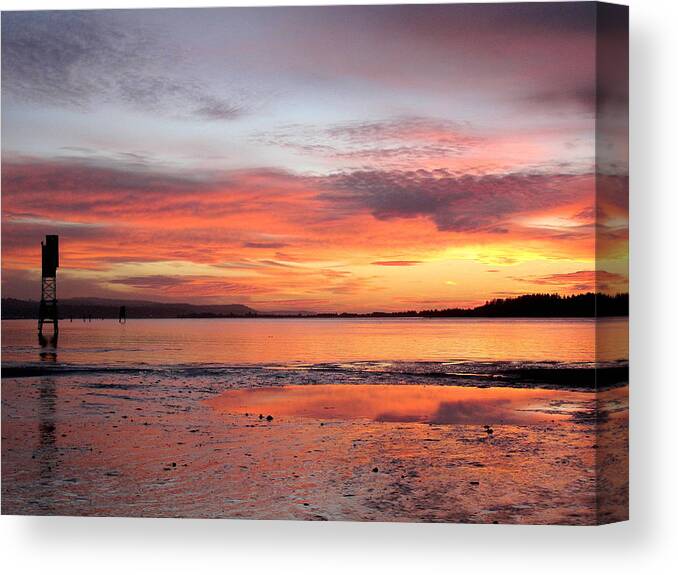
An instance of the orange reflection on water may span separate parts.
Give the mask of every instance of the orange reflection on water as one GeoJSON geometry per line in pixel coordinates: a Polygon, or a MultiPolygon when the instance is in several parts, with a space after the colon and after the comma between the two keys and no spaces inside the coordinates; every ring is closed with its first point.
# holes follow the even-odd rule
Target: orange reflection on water
{"type": "MultiPolygon", "coordinates": [[[[498,319],[442,318],[271,319],[198,319],[132,320],[123,325],[111,320],[88,323],[65,323],[60,332],[59,361],[66,363],[136,365],[140,364],[161,365],[189,363],[203,364],[249,364],[301,362],[306,363],[360,361],[537,361],[594,362],[628,358],[628,322],[627,318],[589,319],[532,319],[516,318],[498,319]],[[603,338],[606,345],[596,345],[603,338]],[[605,336],[597,338],[598,331],[605,336]]],[[[35,322],[31,320],[1,321],[3,361],[35,362],[35,322]]]]}
{"type": "Polygon", "coordinates": [[[294,416],[321,419],[367,419],[386,422],[419,422],[443,424],[528,424],[570,417],[575,411],[589,408],[594,396],[586,393],[554,390],[502,388],[473,388],[446,386],[365,385],[292,385],[280,387],[230,390],[207,402],[215,409],[229,413],[251,413],[276,416],[294,416]]]}

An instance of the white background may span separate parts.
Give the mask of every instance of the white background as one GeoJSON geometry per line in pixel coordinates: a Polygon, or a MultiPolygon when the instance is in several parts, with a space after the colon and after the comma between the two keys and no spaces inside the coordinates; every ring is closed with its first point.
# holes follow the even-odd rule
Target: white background
{"type": "MultiPolygon", "coordinates": [[[[631,392],[632,396],[631,477],[631,522],[603,527],[555,527],[331,523],[209,520],[101,519],[17,517],[0,517],[0,561],[6,573],[191,573],[214,572],[327,574],[352,572],[420,574],[435,571],[479,573],[676,573],[678,568],[678,473],[678,426],[673,424],[678,402],[678,347],[676,310],[678,250],[678,219],[676,177],[678,166],[676,107],[678,103],[678,3],[673,0],[631,0],[631,151],[631,392]]],[[[1,9],[195,6],[239,4],[231,1],[103,0],[50,2],[0,0],[1,9]]],[[[249,0],[240,4],[270,4],[249,0]]],[[[297,2],[293,4],[332,2],[297,2]]]]}

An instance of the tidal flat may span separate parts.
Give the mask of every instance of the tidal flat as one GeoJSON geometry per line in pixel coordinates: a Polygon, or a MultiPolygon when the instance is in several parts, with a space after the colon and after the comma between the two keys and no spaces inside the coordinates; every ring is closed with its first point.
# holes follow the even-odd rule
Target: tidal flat
{"type": "Polygon", "coordinates": [[[597,394],[580,390],[430,385],[294,384],[265,385],[265,379],[255,386],[231,385],[221,377],[197,376],[188,378],[181,372],[163,372],[66,374],[59,376],[2,378],[2,512],[6,514],[444,522],[584,525],[625,519],[627,506],[626,454],[628,438],[627,387],[621,386],[597,394]]]}

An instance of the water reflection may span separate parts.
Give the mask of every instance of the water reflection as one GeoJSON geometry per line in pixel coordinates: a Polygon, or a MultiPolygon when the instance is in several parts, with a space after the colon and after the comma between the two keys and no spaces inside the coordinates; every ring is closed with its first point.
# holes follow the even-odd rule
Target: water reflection
{"type": "MultiPolygon", "coordinates": [[[[591,319],[434,319],[428,320],[400,318],[396,319],[222,319],[139,320],[122,326],[116,322],[70,323],[63,325],[68,341],[60,341],[60,361],[68,363],[137,365],[143,363],[155,365],[185,363],[242,364],[301,362],[311,363],[346,361],[448,361],[457,359],[486,361],[497,360],[520,361],[608,361],[627,357],[627,319],[608,319],[597,322],[591,319]],[[606,348],[596,351],[596,331],[605,328],[606,348]]],[[[35,322],[28,320],[2,321],[3,361],[34,361],[35,322]]]]}
{"type": "Polygon", "coordinates": [[[230,390],[208,402],[216,409],[230,413],[248,413],[277,416],[295,416],[322,419],[367,419],[384,422],[416,422],[438,424],[513,424],[524,425],[567,418],[580,411],[589,409],[596,404],[591,394],[556,390],[497,388],[484,389],[447,386],[363,385],[304,385],[265,388],[230,390]]]}
{"type": "Polygon", "coordinates": [[[57,354],[55,349],[50,351],[46,350],[43,350],[39,352],[40,361],[44,363],[56,363],[57,359],[57,354]]]}
{"type": "Polygon", "coordinates": [[[53,378],[41,378],[39,385],[38,422],[38,447],[35,456],[38,461],[38,473],[39,493],[37,498],[40,509],[46,513],[53,511],[55,468],[57,463],[58,453],[56,443],[56,417],[57,389],[53,378]]]}

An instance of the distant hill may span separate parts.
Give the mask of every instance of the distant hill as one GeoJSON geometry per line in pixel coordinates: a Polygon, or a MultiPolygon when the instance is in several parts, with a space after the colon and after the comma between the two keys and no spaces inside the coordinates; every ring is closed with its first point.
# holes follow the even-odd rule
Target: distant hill
{"type": "MultiPolygon", "coordinates": [[[[182,303],[160,303],[151,301],[96,298],[71,298],[59,300],[59,315],[62,319],[71,318],[80,318],[90,316],[97,318],[118,318],[120,307],[125,305],[128,319],[153,318],[210,317],[244,317],[256,315],[257,311],[244,305],[235,304],[227,305],[198,305],[182,303]]],[[[38,319],[39,301],[2,298],[2,319],[38,319]]]]}

